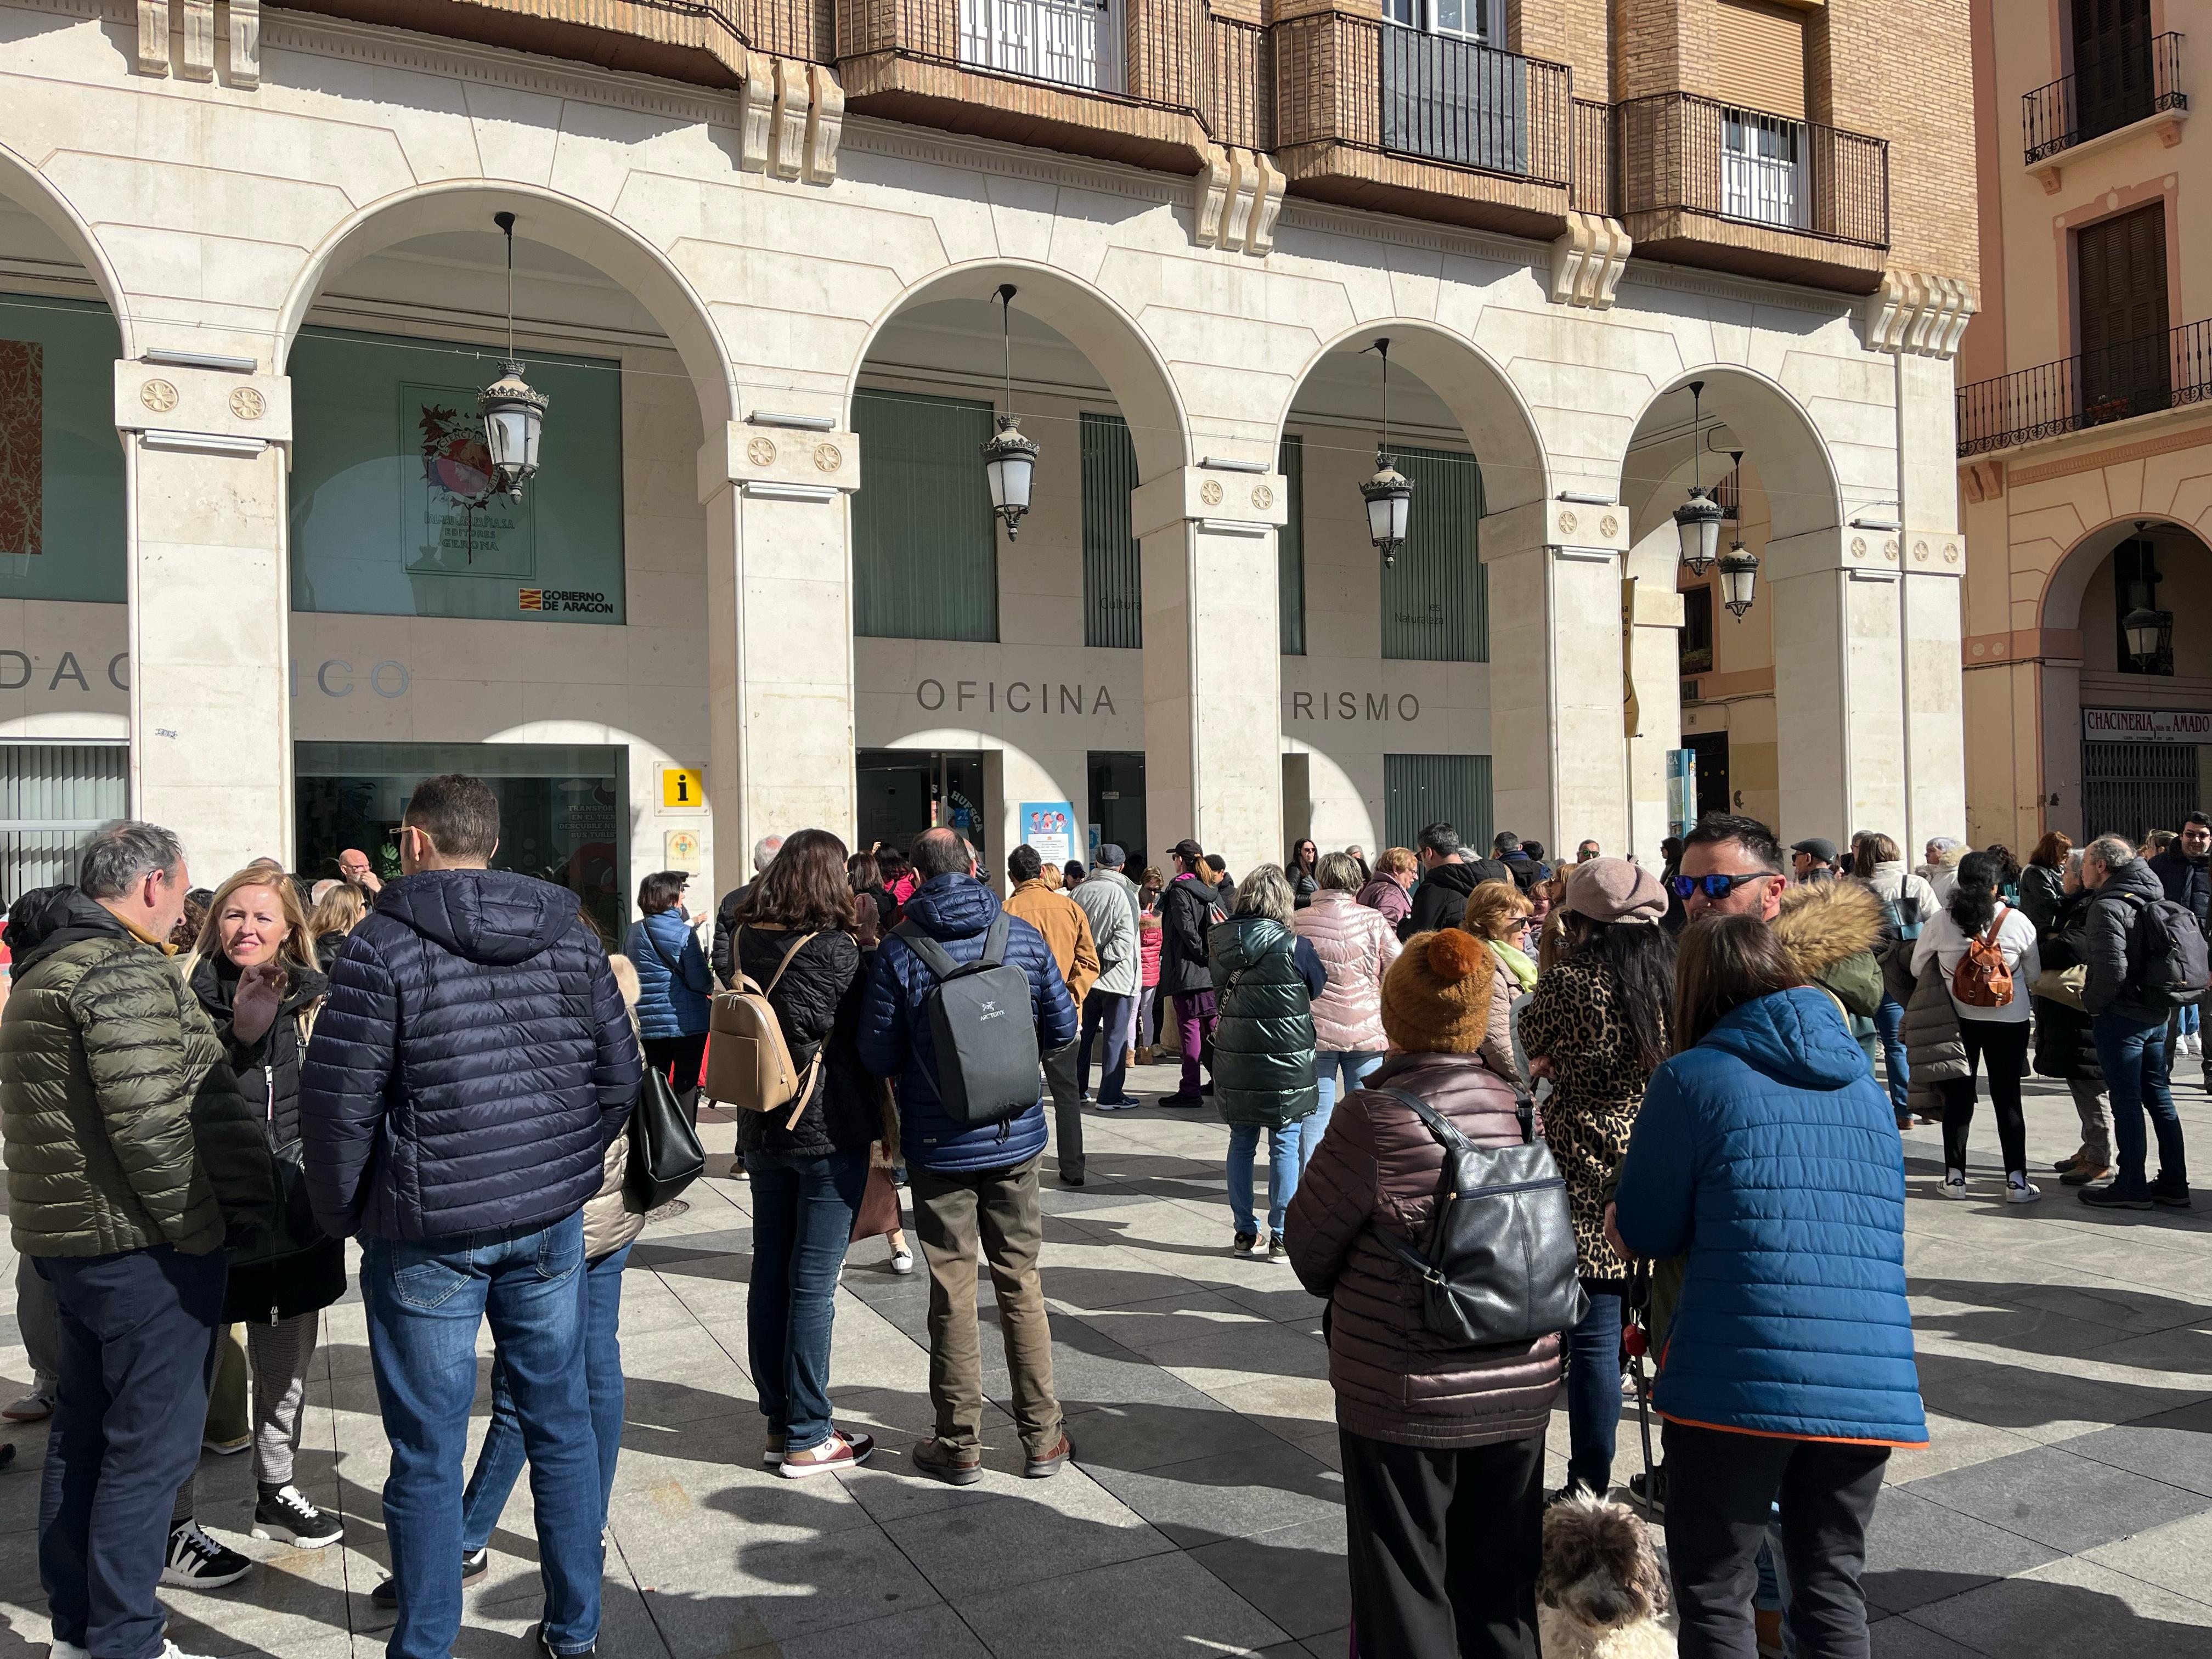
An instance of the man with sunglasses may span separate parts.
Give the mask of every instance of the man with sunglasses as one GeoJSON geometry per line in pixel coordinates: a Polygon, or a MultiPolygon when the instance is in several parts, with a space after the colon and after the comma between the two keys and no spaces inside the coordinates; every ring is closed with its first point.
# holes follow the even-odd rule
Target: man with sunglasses
{"type": "Polygon", "coordinates": [[[1771,921],[1779,914],[1782,896],[1788,885],[1780,846],[1772,831],[1760,821],[1744,816],[1710,813],[1699,819],[1685,841],[1678,870],[1668,883],[1692,921],[1707,914],[1749,914],[1771,921]]]}

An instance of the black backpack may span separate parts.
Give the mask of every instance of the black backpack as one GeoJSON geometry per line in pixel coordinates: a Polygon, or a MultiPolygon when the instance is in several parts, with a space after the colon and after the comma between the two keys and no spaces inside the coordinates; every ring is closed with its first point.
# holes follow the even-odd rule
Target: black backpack
{"type": "Polygon", "coordinates": [[[2172,899],[2148,900],[2139,894],[2123,893],[2136,913],[2129,939],[2130,980],[2136,1000],[2154,1007],[2174,1008],[2199,1002],[2212,986],[2212,966],[2209,966],[2206,939],[2192,910],[2172,899]]]}
{"type": "Polygon", "coordinates": [[[956,1125],[979,1127],[1000,1122],[1036,1104],[1041,1097],[1040,1057],[1029,975],[1019,968],[1004,963],[1011,920],[1003,910],[991,922],[981,956],[972,963],[959,963],[913,921],[903,921],[893,931],[939,981],[925,997],[934,1052],[939,1097],[945,1114],[956,1125]]]}
{"type": "Polygon", "coordinates": [[[1431,1332],[1459,1346],[1522,1345],[1578,1325],[1586,1312],[1568,1194],[1549,1149],[1533,1136],[1533,1103],[1523,1094],[1519,1103],[1522,1144],[1502,1148],[1477,1147],[1429,1105],[1403,1090],[1381,1090],[1406,1103],[1446,1152],[1437,1196],[1430,1252],[1425,1256],[1405,1240],[1377,1225],[1376,1236],[1423,1283],[1423,1324],[1431,1332]]]}

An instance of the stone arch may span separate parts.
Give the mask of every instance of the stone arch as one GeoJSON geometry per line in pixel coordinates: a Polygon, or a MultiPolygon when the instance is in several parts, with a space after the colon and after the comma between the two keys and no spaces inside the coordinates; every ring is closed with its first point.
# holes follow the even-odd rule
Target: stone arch
{"type": "Polygon", "coordinates": [[[126,360],[137,355],[136,320],[125,298],[120,280],[88,223],[29,161],[4,143],[0,143],[0,193],[34,216],[75,254],[94,280],[118,330],[119,356],[126,360]]]}
{"type": "Polygon", "coordinates": [[[700,401],[702,423],[710,438],[735,416],[734,375],[725,344],[704,301],[666,255],[613,216],[572,197],[526,184],[465,179],[442,182],[390,196],[359,210],[325,236],[302,267],[280,313],[275,356],[283,363],[322,288],[335,273],[367,257],[416,237],[441,233],[488,231],[495,211],[515,210],[517,237],[545,244],[592,264],[627,289],[659,323],[690,374],[700,401]]]}
{"type": "Polygon", "coordinates": [[[2091,578],[2118,544],[2133,538],[2136,523],[2146,523],[2153,534],[2161,530],[2189,536],[2209,553],[2212,553],[2212,538],[2204,521],[2185,521],[2168,515],[2139,511],[2119,514],[2086,527],[2045,575],[2038,603],[2037,626],[2044,629],[2067,630],[2079,628],[2081,607],[2091,578]]]}
{"type": "Polygon", "coordinates": [[[948,299],[987,299],[1003,283],[1012,282],[1019,289],[1013,307],[1053,328],[1084,355],[1105,381],[1129,428],[1142,479],[1148,480],[1191,462],[1190,434],[1182,404],[1170,374],[1150,337],[1114,299],[1091,283],[1050,267],[1019,259],[990,258],[950,266],[902,290],[874,320],[847,378],[845,405],[848,427],[860,380],[885,329],[911,307],[948,299]]]}
{"type": "Polygon", "coordinates": [[[1279,441],[1300,395],[1316,368],[1334,353],[1363,351],[1382,337],[1391,339],[1394,362],[1414,374],[1443,402],[1459,424],[1481,471],[1486,513],[1493,514],[1549,497],[1551,469],[1536,421],[1522,392],[1504,369],[1470,339],[1431,321],[1400,318],[1368,320],[1322,343],[1297,369],[1275,428],[1279,441]],[[1407,348],[1414,343],[1443,349],[1433,357],[1407,348]]]}
{"type": "MultiPolygon", "coordinates": [[[[1781,383],[1758,371],[1733,364],[1707,364],[1680,371],[1654,393],[1639,413],[1621,463],[1620,499],[1629,507],[1637,538],[1651,532],[1677,503],[1665,487],[1686,481],[1692,466],[1686,446],[1640,451],[1636,439],[1656,413],[1678,411],[1685,422],[1691,411],[1690,383],[1704,383],[1698,405],[1705,417],[1724,426],[1759,474],[1773,513],[1771,536],[1777,540],[1838,527],[1845,518],[1841,477],[1826,438],[1805,405],[1781,383]]],[[[1708,489],[1728,468],[1725,455],[1717,468],[1708,457],[1703,476],[1708,489]]]]}

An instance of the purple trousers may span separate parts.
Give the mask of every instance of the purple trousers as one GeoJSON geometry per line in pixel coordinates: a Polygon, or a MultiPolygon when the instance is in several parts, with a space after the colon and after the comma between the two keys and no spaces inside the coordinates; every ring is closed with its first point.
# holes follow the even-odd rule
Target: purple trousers
{"type": "Polygon", "coordinates": [[[1173,998],[1178,1025],[1182,1057],[1180,1093],[1196,1095],[1200,1088],[1200,1069],[1201,1051],[1210,1042],[1216,1024],[1217,1006],[1216,994],[1211,990],[1176,995],[1173,998]]]}

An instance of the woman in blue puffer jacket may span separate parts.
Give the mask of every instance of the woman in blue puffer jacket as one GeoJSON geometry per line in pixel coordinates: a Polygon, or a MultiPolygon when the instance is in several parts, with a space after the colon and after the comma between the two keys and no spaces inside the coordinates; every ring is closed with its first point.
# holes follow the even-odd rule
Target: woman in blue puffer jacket
{"type": "Polygon", "coordinates": [[[696,1119],[702,1062],[707,1045],[714,982],[711,971],[680,901],[689,878],[687,872],[663,871],[643,878],[637,899],[641,917],[629,931],[623,952],[636,965],[641,986],[636,1012],[646,1063],[667,1077],[681,1106],[696,1119]]]}
{"type": "Polygon", "coordinates": [[[1685,1659],[1753,1654],[1753,1561],[1778,1497],[1797,1652],[1812,1659],[1869,1652],[1865,1604],[1859,1580],[1868,1528],[1891,1447],[1926,1444],[1903,1261],[1904,1169],[1893,1111],[1831,994],[1803,984],[1767,926],[1753,915],[1704,918],[1682,936],[1673,1029],[1677,1053],[1653,1073],[1623,1164],[1607,1230],[1625,1252],[1643,1258],[1683,1257],[1681,1291],[1667,1332],[1654,1401],[1666,1422],[1666,1532],[1685,1659]]]}

